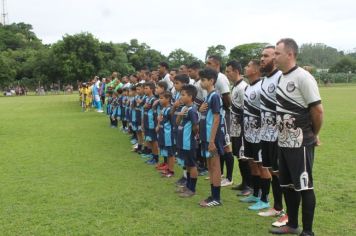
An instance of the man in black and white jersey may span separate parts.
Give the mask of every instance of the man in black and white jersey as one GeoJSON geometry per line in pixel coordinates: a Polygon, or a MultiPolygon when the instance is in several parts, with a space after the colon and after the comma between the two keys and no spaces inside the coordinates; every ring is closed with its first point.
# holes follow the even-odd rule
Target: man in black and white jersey
{"type": "Polygon", "coordinates": [[[232,176],[233,172],[234,159],[232,153],[230,145],[230,113],[231,102],[230,91],[230,84],[228,78],[224,74],[220,72],[221,68],[221,57],[216,55],[210,55],[206,63],[206,66],[218,72],[218,77],[215,86],[217,92],[220,93],[223,103],[223,108],[225,113],[224,118],[225,122],[224,123],[225,134],[224,151],[224,155],[220,157],[221,173],[223,173],[224,163],[226,163],[226,178],[222,179],[221,184],[222,187],[229,186],[233,184],[232,176]]]}
{"type": "MultiPolygon", "coordinates": [[[[270,45],[265,47],[262,52],[261,61],[261,71],[265,76],[261,83],[261,103],[260,107],[261,111],[261,137],[262,159],[262,164],[264,168],[268,168],[272,177],[272,187],[274,202],[274,206],[267,211],[257,213],[261,216],[280,216],[280,218],[271,225],[278,227],[284,226],[288,221],[288,216],[284,214],[282,200],[282,189],[281,189],[278,177],[278,145],[277,141],[278,135],[278,128],[276,122],[276,95],[278,80],[282,75],[282,72],[275,66],[275,46],[270,45]]],[[[267,179],[267,189],[269,194],[270,179],[267,179]]]]}
{"type": "Polygon", "coordinates": [[[232,188],[234,190],[238,190],[242,191],[237,195],[248,196],[251,192],[250,187],[250,168],[247,160],[244,160],[243,132],[243,122],[244,100],[244,94],[245,90],[248,85],[243,79],[241,75],[242,73],[242,67],[240,63],[236,60],[232,60],[227,63],[225,73],[228,78],[233,86],[231,92],[231,119],[230,132],[232,148],[233,155],[238,158],[240,172],[242,179],[242,183],[232,188]]]}
{"type": "Polygon", "coordinates": [[[241,202],[255,203],[247,208],[251,210],[260,210],[269,208],[268,195],[268,186],[267,182],[271,177],[268,169],[262,167],[261,142],[261,116],[260,107],[261,85],[260,60],[251,60],[245,68],[245,76],[249,79],[250,85],[245,89],[244,100],[244,112],[243,116],[244,138],[244,153],[245,157],[250,159],[249,164],[250,164],[251,176],[253,188],[253,194],[240,200],[241,202]],[[260,189],[261,191],[261,196],[259,197],[260,189]]]}
{"type": "Polygon", "coordinates": [[[302,214],[303,230],[301,235],[314,235],[312,228],[315,206],[315,196],[313,188],[313,181],[312,170],[314,159],[314,148],[319,142],[318,135],[321,128],[323,117],[323,108],[316,80],[310,73],[296,65],[296,60],[298,52],[298,46],[294,40],[289,38],[285,38],[277,42],[275,53],[276,66],[284,73],[279,81],[277,89],[277,123],[279,130],[278,136],[280,184],[284,189],[287,208],[287,213],[289,218],[287,225],[280,228],[275,228],[270,230],[271,233],[280,234],[298,234],[298,211],[301,200],[302,202],[302,214]]]}

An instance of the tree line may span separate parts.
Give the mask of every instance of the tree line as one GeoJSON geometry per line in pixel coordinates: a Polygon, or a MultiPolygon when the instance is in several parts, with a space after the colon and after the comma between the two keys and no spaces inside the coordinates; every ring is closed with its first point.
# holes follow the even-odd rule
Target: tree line
{"type": "MultiPolygon", "coordinates": [[[[177,68],[183,64],[189,64],[194,61],[204,62],[196,57],[191,53],[179,48],[174,50],[167,56],[134,38],[128,43],[101,42],[90,33],[85,32],[73,35],[64,35],[62,39],[52,44],[44,44],[35,34],[31,25],[24,23],[14,23],[4,26],[0,24],[0,87],[3,88],[20,84],[32,88],[38,84],[47,85],[60,82],[62,84],[71,84],[75,85],[77,81],[86,81],[94,75],[105,77],[116,71],[123,75],[127,75],[143,68],[156,69],[160,61],[167,61],[172,68],[177,68]]],[[[313,68],[326,69],[333,73],[356,73],[356,53],[345,53],[334,48],[321,43],[315,44],[301,44],[298,62],[300,66],[309,66],[313,68]]],[[[239,60],[243,66],[247,64],[249,60],[259,58],[261,51],[268,43],[261,42],[236,45],[228,53],[224,45],[213,45],[207,48],[206,58],[210,55],[218,55],[222,57],[223,62],[233,59],[239,60]]]]}

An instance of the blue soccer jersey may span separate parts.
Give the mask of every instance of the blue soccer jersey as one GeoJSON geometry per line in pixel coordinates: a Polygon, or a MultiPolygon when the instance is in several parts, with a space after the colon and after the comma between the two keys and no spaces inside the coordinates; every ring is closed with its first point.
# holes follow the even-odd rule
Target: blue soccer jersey
{"type": "Polygon", "coordinates": [[[135,107],[136,107],[135,97],[132,97],[130,100],[130,112],[131,110],[130,117],[130,121],[133,123],[137,122],[136,121],[136,111],[135,107]]]}
{"type": "Polygon", "coordinates": [[[144,109],[144,126],[145,130],[150,129],[154,129],[155,127],[154,117],[153,108],[153,104],[156,98],[154,97],[156,96],[150,96],[152,97],[147,97],[145,100],[145,105],[146,107],[144,109]]]}
{"type": "Polygon", "coordinates": [[[170,111],[171,113],[171,108],[169,107],[163,107],[160,114],[163,116],[163,120],[159,123],[159,127],[160,127],[158,134],[158,142],[161,147],[169,147],[173,146],[173,136],[172,129],[171,116],[170,111]]]}
{"type": "Polygon", "coordinates": [[[197,147],[196,139],[192,129],[194,125],[198,125],[199,123],[198,111],[195,105],[191,106],[188,106],[190,107],[185,106],[181,109],[189,109],[183,117],[180,123],[177,128],[177,143],[176,145],[178,149],[187,150],[195,150],[197,147]]]}
{"type": "Polygon", "coordinates": [[[214,114],[219,114],[220,118],[220,124],[218,128],[216,133],[215,142],[219,141],[220,139],[224,139],[223,128],[222,123],[223,125],[224,119],[224,115],[225,113],[222,106],[222,101],[220,95],[215,91],[213,91],[209,93],[204,102],[208,104],[208,108],[205,112],[201,113],[199,129],[199,136],[201,141],[204,142],[208,143],[210,142],[211,132],[213,126],[214,114]]]}

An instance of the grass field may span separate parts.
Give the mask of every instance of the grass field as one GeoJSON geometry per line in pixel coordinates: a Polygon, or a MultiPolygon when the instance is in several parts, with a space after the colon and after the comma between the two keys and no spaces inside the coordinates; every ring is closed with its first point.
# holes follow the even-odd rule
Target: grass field
{"type": "MultiPolygon", "coordinates": [[[[153,167],[145,165],[139,157],[131,153],[128,137],[117,130],[108,128],[108,120],[104,115],[93,112],[84,114],[78,105],[77,96],[61,96],[1,97],[0,103],[0,235],[268,235],[269,224],[275,219],[258,217],[256,213],[247,210],[247,205],[240,203],[233,190],[227,189],[222,190],[223,206],[215,209],[203,209],[197,206],[197,202],[208,195],[208,183],[200,177],[198,181],[198,195],[190,199],[180,199],[174,193],[174,179],[161,179],[153,167]]],[[[314,167],[314,174],[317,202],[314,230],[317,235],[356,235],[356,183],[355,178],[356,142],[356,86],[349,87],[322,88],[321,92],[325,111],[325,119],[321,136],[322,146],[317,149],[314,167]]],[[[239,181],[235,167],[235,183],[239,181]]]]}

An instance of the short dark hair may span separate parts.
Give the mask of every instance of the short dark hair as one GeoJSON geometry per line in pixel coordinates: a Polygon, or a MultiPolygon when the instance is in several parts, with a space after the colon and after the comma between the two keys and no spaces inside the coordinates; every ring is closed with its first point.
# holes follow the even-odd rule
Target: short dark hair
{"type": "Polygon", "coordinates": [[[285,48],[287,48],[292,51],[295,57],[297,57],[299,50],[299,48],[295,40],[291,38],[284,38],[280,39],[277,43],[277,45],[283,43],[285,48]]]}
{"type": "Polygon", "coordinates": [[[221,65],[222,58],[220,57],[222,56],[216,55],[211,55],[207,58],[210,59],[212,59],[219,63],[221,65]]]}
{"type": "Polygon", "coordinates": [[[256,59],[253,59],[249,61],[253,63],[252,64],[258,67],[260,67],[260,60],[256,59]]]}
{"type": "Polygon", "coordinates": [[[172,98],[172,93],[170,91],[166,91],[163,93],[159,95],[162,96],[167,99],[171,100],[172,98]]]}
{"type": "Polygon", "coordinates": [[[233,61],[229,61],[226,65],[226,67],[230,66],[234,69],[232,70],[237,70],[239,73],[240,75],[242,72],[242,68],[241,63],[236,60],[231,60],[233,61]]]}
{"type": "Polygon", "coordinates": [[[178,81],[184,84],[189,84],[190,80],[188,75],[184,74],[179,74],[181,75],[177,75],[175,78],[175,81],[178,81]]]}
{"type": "Polygon", "coordinates": [[[169,66],[167,62],[160,62],[159,65],[166,68],[168,71],[169,67],[169,66]]]}
{"type": "Polygon", "coordinates": [[[131,86],[129,89],[133,91],[136,91],[136,86],[134,85],[135,86],[131,86]]]}
{"type": "Polygon", "coordinates": [[[210,68],[206,68],[204,69],[199,71],[199,77],[202,79],[214,80],[214,85],[215,85],[218,75],[217,71],[214,70],[210,68]]]}
{"type": "Polygon", "coordinates": [[[189,63],[188,69],[192,69],[195,70],[200,69],[201,66],[199,62],[197,61],[192,62],[190,65],[189,63]]]}
{"type": "Polygon", "coordinates": [[[195,86],[190,84],[186,84],[182,87],[181,91],[185,91],[189,96],[192,96],[192,101],[194,101],[197,95],[197,90],[195,86]]]}
{"type": "Polygon", "coordinates": [[[152,90],[154,91],[155,89],[155,84],[152,82],[145,82],[144,85],[144,87],[148,87],[152,90]]]}
{"type": "Polygon", "coordinates": [[[157,86],[162,88],[166,91],[168,88],[168,84],[164,81],[159,81],[158,83],[157,81],[157,86]]]}

